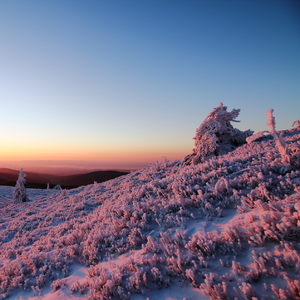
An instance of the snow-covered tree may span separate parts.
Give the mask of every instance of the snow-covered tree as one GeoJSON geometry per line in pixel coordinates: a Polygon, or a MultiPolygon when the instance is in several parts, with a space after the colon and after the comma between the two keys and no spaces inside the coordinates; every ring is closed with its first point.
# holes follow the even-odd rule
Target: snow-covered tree
{"type": "Polygon", "coordinates": [[[240,122],[235,120],[239,114],[240,110],[234,108],[231,112],[227,112],[227,107],[220,103],[218,107],[213,109],[213,110],[196,130],[195,143],[195,147],[192,154],[186,156],[184,160],[185,164],[197,164],[204,161],[206,159],[211,157],[225,154],[233,150],[246,142],[246,138],[252,135],[253,131],[249,130],[245,131],[241,131],[233,127],[230,122],[240,122]]]}
{"type": "Polygon", "coordinates": [[[20,171],[13,195],[14,201],[17,202],[25,202],[28,200],[25,186],[26,178],[25,180],[26,175],[23,171],[22,167],[20,170],[20,171]]]}

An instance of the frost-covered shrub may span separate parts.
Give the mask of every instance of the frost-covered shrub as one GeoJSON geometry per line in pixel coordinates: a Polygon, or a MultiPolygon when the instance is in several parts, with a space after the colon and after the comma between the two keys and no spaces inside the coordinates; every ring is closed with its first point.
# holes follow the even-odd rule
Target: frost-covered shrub
{"type": "Polygon", "coordinates": [[[151,236],[148,236],[147,239],[147,243],[145,244],[144,251],[146,252],[159,253],[161,251],[160,247],[154,240],[151,236]]]}
{"type": "Polygon", "coordinates": [[[153,278],[152,280],[160,286],[162,286],[163,282],[163,277],[159,269],[155,267],[154,266],[151,270],[152,278],[153,278]]]}
{"type": "Polygon", "coordinates": [[[71,287],[71,291],[72,293],[79,292],[80,294],[84,294],[87,290],[89,286],[89,285],[88,281],[84,281],[83,283],[79,283],[77,280],[71,287]]]}
{"type": "Polygon", "coordinates": [[[126,293],[123,287],[119,286],[117,288],[117,293],[118,297],[122,300],[127,300],[131,298],[129,296],[128,293],[126,293]]]}
{"type": "Polygon", "coordinates": [[[204,283],[201,284],[199,288],[205,295],[209,295],[212,299],[217,300],[226,300],[228,299],[226,295],[227,293],[227,286],[226,282],[222,281],[221,283],[217,283],[215,278],[215,274],[211,273],[205,275],[204,283]]]}
{"type": "Polygon", "coordinates": [[[157,161],[153,164],[149,164],[150,168],[154,171],[159,172],[157,171],[163,170],[171,165],[170,161],[164,156],[163,156],[160,161],[157,161]]]}
{"type": "Polygon", "coordinates": [[[64,279],[58,279],[54,281],[51,284],[51,288],[53,292],[54,292],[61,288],[64,288],[66,284],[66,280],[64,279]]]}
{"type": "MultiPolygon", "coordinates": [[[[243,285],[239,286],[240,291],[241,291],[243,296],[247,299],[254,299],[252,298],[253,294],[253,289],[250,283],[242,282],[242,284],[243,285]]],[[[238,296],[240,295],[240,292],[239,294],[235,288],[235,290],[238,296]]]]}
{"type": "Polygon", "coordinates": [[[25,186],[26,180],[25,181],[26,174],[24,173],[22,168],[21,168],[19,173],[18,180],[17,180],[13,195],[14,202],[18,203],[21,202],[26,202],[28,199],[25,186]]]}
{"type": "Polygon", "coordinates": [[[36,279],[36,283],[39,288],[42,288],[46,281],[46,278],[44,274],[40,274],[36,279]]]}
{"type": "Polygon", "coordinates": [[[185,275],[192,283],[193,287],[198,287],[198,285],[195,275],[194,270],[190,269],[186,269],[185,274],[185,275]]]}
{"type": "Polygon", "coordinates": [[[214,233],[207,233],[206,235],[200,234],[194,234],[190,241],[187,243],[185,247],[191,251],[193,253],[198,253],[202,256],[211,256],[214,254],[217,247],[217,242],[218,240],[217,235],[216,237],[214,233]]]}
{"type": "Polygon", "coordinates": [[[234,108],[231,112],[227,112],[227,107],[220,103],[220,105],[212,111],[197,129],[195,138],[195,147],[192,154],[185,157],[184,162],[186,164],[197,164],[211,157],[221,155],[229,152],[246,142],[246,138],[252,134],[253,132],[249,130],[243,132],[233,127],[230,122],[239,122],[235,120],[239,114],[240,110],[234,108]]]}

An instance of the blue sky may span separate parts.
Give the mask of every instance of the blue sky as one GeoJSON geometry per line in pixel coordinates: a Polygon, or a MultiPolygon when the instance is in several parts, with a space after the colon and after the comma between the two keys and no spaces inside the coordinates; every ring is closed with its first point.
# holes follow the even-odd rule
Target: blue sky
{"type": "Polygon", "coordinates": [[[266,110],[273,108],[278,130],[290,128],[293,121],[300,118],[300,5],[298,1],[183,1],[148,1],[88,1],[67,0],[31,1],[1,0],[0,5],[0,57],[1,135],[0,166],[9,166],[8,161],[42,160],[63,161],[93,161],[97,167],[122,166],[129,167],[138,162],[142,166],[166,156],[169,160],[178,159],[192,152],[195,130],[211,110],[221,102],[230,109],[241,108],[240,123],[234,125],[242,130],[251,129],[255,131],[266,130],[266,110]]]}

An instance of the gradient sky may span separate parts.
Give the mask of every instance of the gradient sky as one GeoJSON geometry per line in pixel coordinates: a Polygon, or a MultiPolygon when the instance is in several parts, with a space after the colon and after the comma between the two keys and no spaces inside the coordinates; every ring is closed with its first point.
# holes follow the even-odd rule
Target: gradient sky
{"type": "Polygon", "coordinates": [[[221,102],[230,109],[240,108],[241,112],[236,127],[242,130],[251,129],[255,131],[268,130],[266,123],[266,110],[273,108],[278,130],[291,128],[292,122],[300,118],[300,1],[254,0],[235,1],[173,0],[102,0],[95,1],[59,0],[32,1],[0,0],[0,108],[1,140],[0,155],[1,167],[11,167],[10,161],[22,161],[21,165],[45,161],[49,164],[77,164],[98,168],[134,168],[160,160],[163,155],[171,160],[180,159],[192,152],[194,132],[210,111],[221,102]]]}

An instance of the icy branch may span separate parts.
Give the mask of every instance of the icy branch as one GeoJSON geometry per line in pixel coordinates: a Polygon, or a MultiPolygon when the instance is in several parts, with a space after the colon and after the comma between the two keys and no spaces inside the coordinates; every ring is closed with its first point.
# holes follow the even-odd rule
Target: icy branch
{"type": "Polygon", "coordinates": [[[292,127],[297,126],[295,127],[300,127],[300,120],[297,120],[293,122],[292,127]]]}
{"type": "Polygon", "coordinates": [[[247,143],[249,144],[258,139],[264,136],[265,133],[268,133],[268,131],[259,131],[261,132],[257,132],[257,133],[250,136],[246,138],[247,143]]]}
{"type": "Polygon", "coordinates": [[[267,125],[269,126],[270,130],[270,132],[273,136],[274,137],[276,146],[281,155],[283,164],[291,164],[291,157],[289,154],[289,150],[281,134],[278,133],[275,128],[275,119],[273,116],[274,109],[271,109],[267,111],[268,120],[267,121],[267,125]]]}

